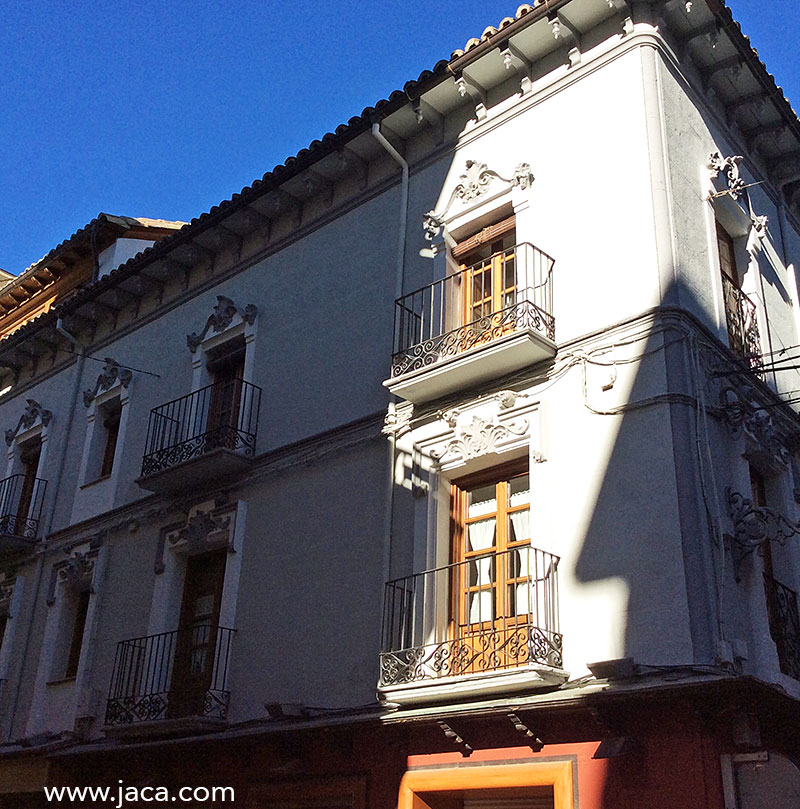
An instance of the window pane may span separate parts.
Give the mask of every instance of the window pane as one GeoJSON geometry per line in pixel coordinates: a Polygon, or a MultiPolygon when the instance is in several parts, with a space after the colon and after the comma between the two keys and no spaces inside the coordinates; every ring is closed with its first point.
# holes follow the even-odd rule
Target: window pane
{"type": "Polygon", "coordinates": [[[467,515],[469,518],[496,513],[497,508],[496,491],[495,484],[473,488],[467,492],[468,502],[468,510],[467,515]]]}

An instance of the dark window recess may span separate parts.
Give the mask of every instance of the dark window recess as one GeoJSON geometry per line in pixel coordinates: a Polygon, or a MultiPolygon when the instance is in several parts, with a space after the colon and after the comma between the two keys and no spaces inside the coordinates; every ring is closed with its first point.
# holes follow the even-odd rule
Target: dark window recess
{"type": "Polygon", "coordinates": [[[64,674],[65,678],[76,677],[81,652],[82,643],[89,603],[90,592],[86,590],[75,594],[75,607],[69,650],[64,674]]]}
{"type": "Polygon", "coordinates": [[[41,450],[41,438],[38,437],[20,446],[20,458],[23,468],[23,477],[17,509],[17,518],[20,523],[24,523],[28,516],[36,482],[41,450]]]}
{"type": "Polygon", "coordinates": [[[121,404],[118,399],[115,402],[104,410],[102,423],[105,433],[105,437],[103,454],[100,471],[100,477],[105,477],[111,474],[113,467],[115,454],[118,440],[121,416],[121,404]]]}

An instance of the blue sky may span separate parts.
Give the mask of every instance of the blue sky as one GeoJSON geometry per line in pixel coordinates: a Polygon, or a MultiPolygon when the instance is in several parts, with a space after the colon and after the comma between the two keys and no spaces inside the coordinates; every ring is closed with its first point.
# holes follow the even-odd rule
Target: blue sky
{"type": "MultiPolygon", "coordinates": [[[[0,267],[17,274],[101,212],[188,220],[230,196],[308,144],[427,69],[504,16],[515,14],[516,2],[456,0],[359,3],[352,0],[323,4],[205,0],[129,4],[22,0],[4,7],[0,46],[0,267]]],[[[800,27],[800,3],[796,0],[729,0],[730,7],[789,99],[800,110],[800,56],[795,46],[800,27]]]]}

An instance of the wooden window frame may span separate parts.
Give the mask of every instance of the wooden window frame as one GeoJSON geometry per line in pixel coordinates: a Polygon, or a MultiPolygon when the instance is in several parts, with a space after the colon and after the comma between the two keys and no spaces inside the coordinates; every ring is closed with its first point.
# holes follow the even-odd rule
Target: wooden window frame
{"type": "MultiPolygon", "coordinates": [[[[524,456],[495,467],[451,480],[450,549],[450,560],[456,565],[469,559],[494,552],[498,554],[521,547],[530,547],[531,538],[510,543],[506,534],[508,515],[531,507],[530,496],[526,505],[511,508],[507,505],[508,483],[513,478],[530,473],[529,458],[524,456]],[[491,548],[482,551],[466,552],[464,548],[466,529],[470,522],[466,514],[467,502],[466,494],[469,489],[479,486],[496,485],[497,507],[495,514],[495,541],[491,548]],[[504,495],[506,502],[501,506],[500,493],[504,495]]],[[[504,628],[528,622],[528,615],[521,619],[517,616],[506,615],[506,590],[509,584],[519,583],[519,577],[511,579],[495,570],[493,582],[496,609],[492,620],[470,623],[465,618],[466,609],[463,603],[464,592],[456,573],[451,591],[450,624],[452,636],[458,637],[485,630],[491,626],[502,622],[504,628]]],[[[487,515],[481,515],[477,520],[486,519],[487,515]]]]}

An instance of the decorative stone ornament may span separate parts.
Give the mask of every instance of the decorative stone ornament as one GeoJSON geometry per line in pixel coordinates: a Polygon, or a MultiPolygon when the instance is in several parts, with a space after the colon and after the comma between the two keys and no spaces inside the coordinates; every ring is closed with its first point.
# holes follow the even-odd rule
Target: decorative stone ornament
{"type": "Polygon", "coordinates": [[[58,570],[58,579],[70,589],[76,592],[82,592],[90,589],[96,562],[96,558],[90,558],[85,554],[77,552],[58,570]]]}
{"type": "Polygon", "coordinates": [[[32,399],[26,400],[26,406],[15,429],[6,429],[5,434],[6,445],[11,446],[21,430],[28,430],[35,426],[38,421],[42,426],[47,427],[52,417],[52,412],[43,408],[39,403],[32,399]]]}
{"type": "Polygon", "coordinates": [[[745,189],[745,181],[740,175],[739,164],[744,158],[739,155],[730,156],[723,158],[719,152],[715,152],[710,155],[707,167],[712,173],[712,178],[717,178],[720,174],[724,172],[728,187],[728,193],[732,199],[737,200],[741,196],[745,189]]]}
{"type": "Polygon", "coordinates": [[[432,450],[430,454],[438,462],[451,453],[456,453],[464,460],[478,457],[495,452],[499,443],[503,440],[513,435],[521,436],[528,430],[528,422],[524,419],[514,424],[501,424],[494,421],[485,420],[474,415],[471,421],[457,429],[455,438],[446,444],[443,450],[438,451],[432,450]]]}
{"type": "Polygon", "coordinates": [[[208,318],[203,329],[199,334],[195,332],[187,336],[187,345],[192,353],[196,353],[210,329],[215,335],[224,331],[231,326],[233,321],[237,316],[241,317],[242,321],[249,325],[254,323],[257,313],[257,307],[253,304],[249,304],[242,308],[238,307],[230,298],[220,295],[217,299],[217,303],[213,308],[212,314],[208,318]]]}
{"type": "Polygon", "coordinates": [[[118,383],[123,387],[127,388],[132,378],[132,372],[127,368],[121,367],[113,358],[108,357],[104,358],[105,364],[97,379],[94,389],[86,389],[83,393],[83,400],[86,407],[90,406],[94,400],[99,394],[108,390],[118,383]]]}
{"type": "Polygon", "coordinates": [[[183,551],[191,555],[221,546],[230,545],[231,533],[230,529],[231,515],[215,516],[209,511],[197,511],[187,520],[186,524],[168,536],[169,545],[175,550],[183,551]]]}
{"type": "Polygon", "coordinates": [[[516,166],[512,177],[506,179],[485,164],[472,160],[466,160],[465,170],[459,177],[460,182],[456,185],[446,206],[441,212],[428,211],[423,217],[423,229],[427,240],[432,241],[440,232],[448,212],[456,200],[467,203],[479,198],[486,193],[491,183],[496,180],[506,183],[510,187],[518,187],[522,190],[528,190],[534,181],[530,165],[526,163],[521,163],[516,166]]]}
{"type": "Polygon", "coordinates": [[[788,463],[790,455],[772,415],[732,387],[727,387],[721,393],[723,415],[730,438],[737,440],[744,432],[756,443],[761,450],[783,463],[788,463]]]}

